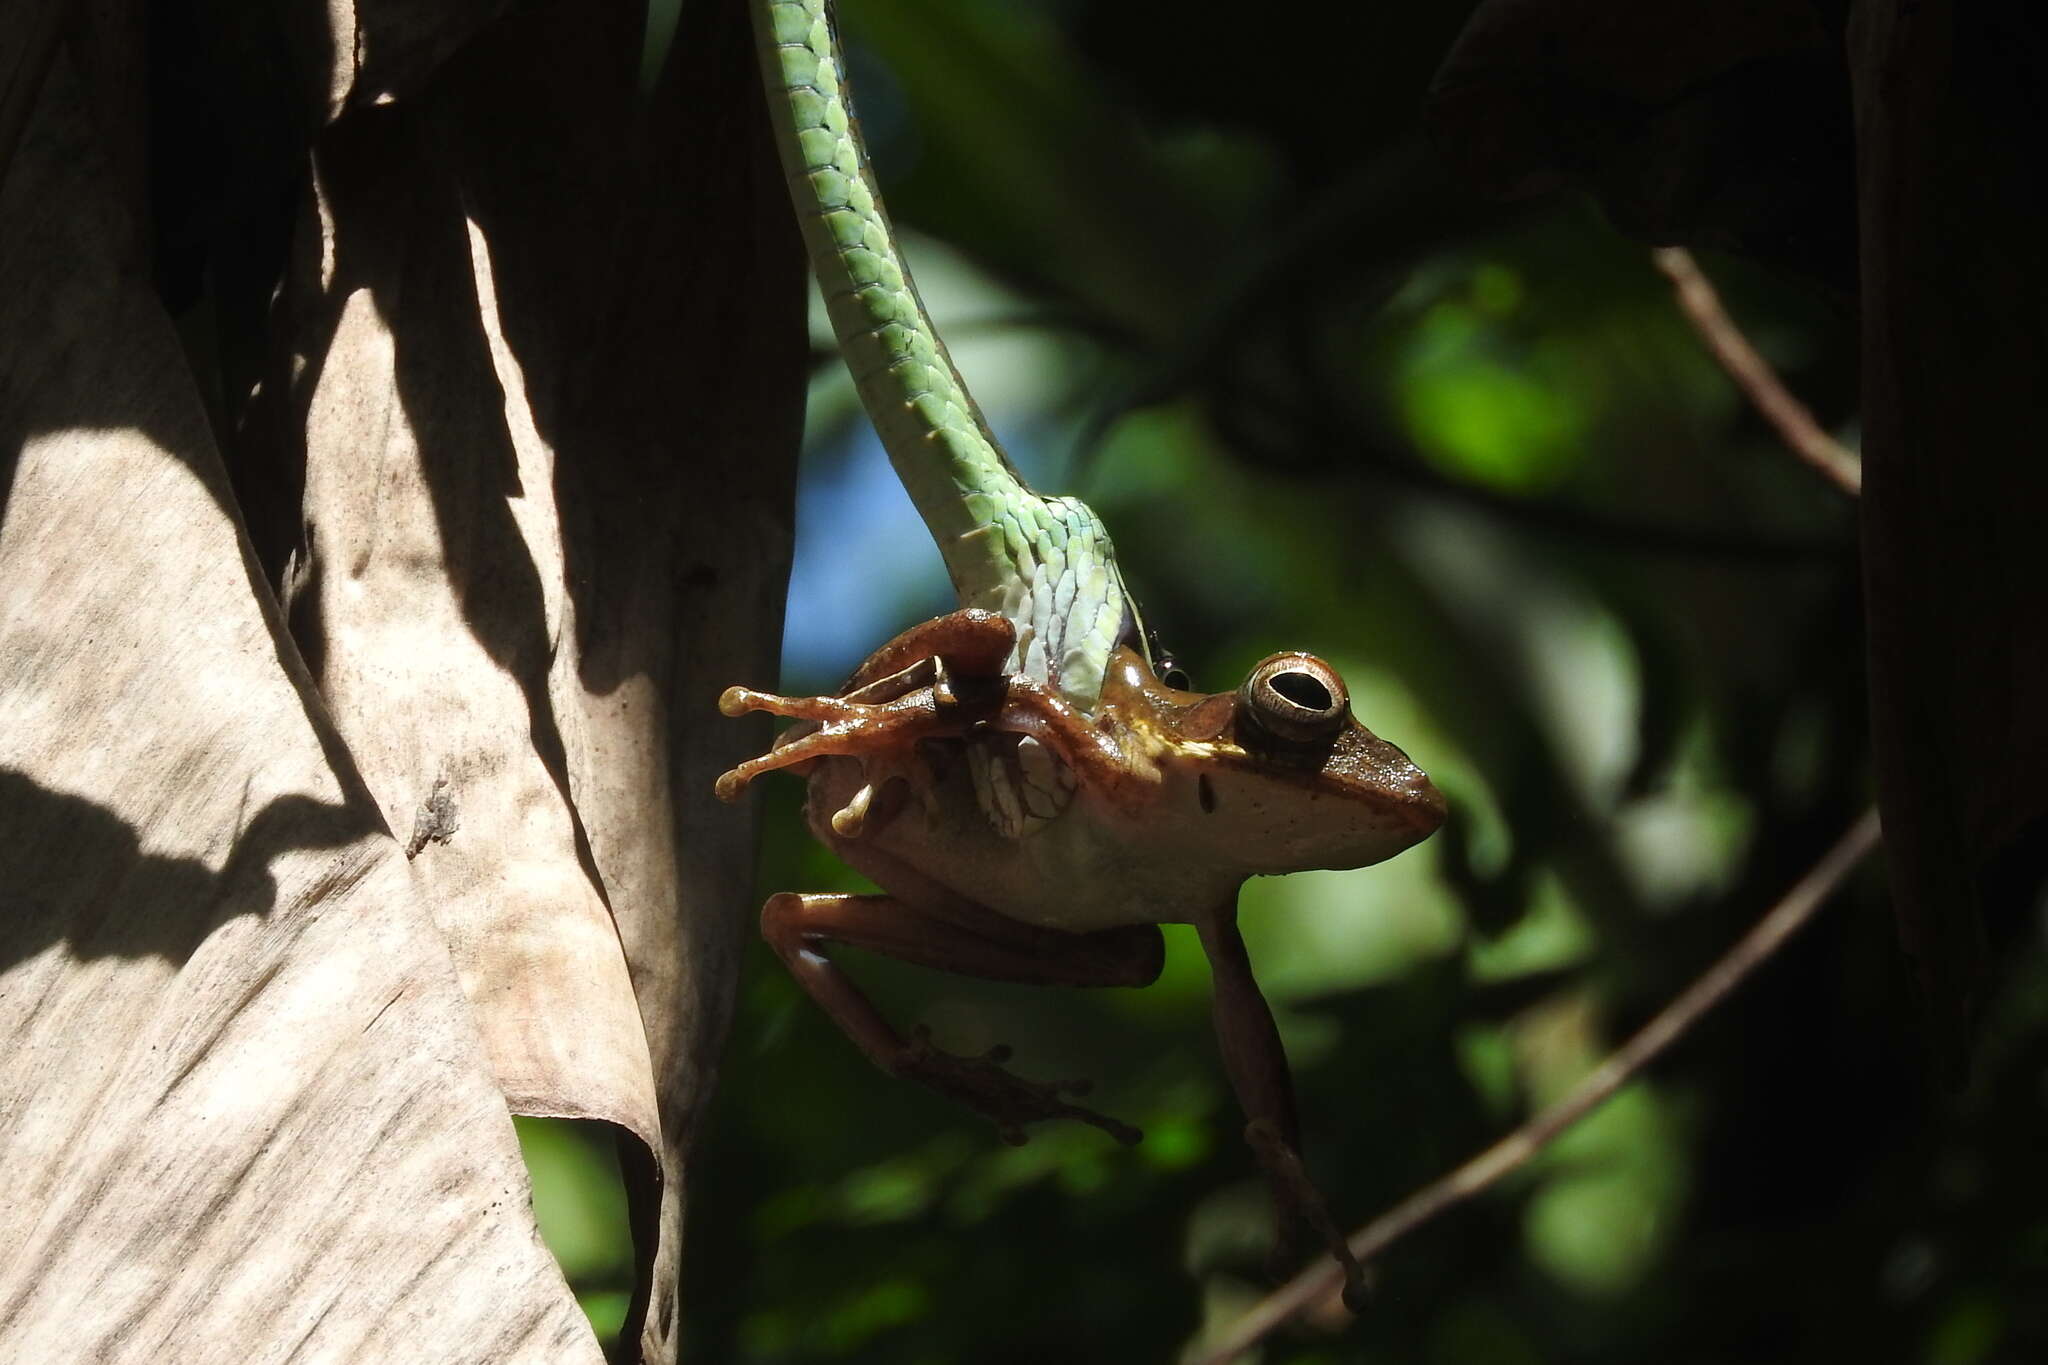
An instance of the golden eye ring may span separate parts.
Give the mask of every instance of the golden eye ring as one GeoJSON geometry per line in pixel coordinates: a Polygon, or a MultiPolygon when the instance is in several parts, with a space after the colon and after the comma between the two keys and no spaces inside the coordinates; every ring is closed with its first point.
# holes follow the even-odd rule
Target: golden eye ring
{"type": "Polygon", "coordinates": [[[1257,729],[1286,744],[1309,744],[1331,740],[1345,725],[1349,716],[1348,690],[1335,669],[1317,657],[1297,651],[1270,656],[1252,669],[1238,691],[1238,713],[1257,729]]]}

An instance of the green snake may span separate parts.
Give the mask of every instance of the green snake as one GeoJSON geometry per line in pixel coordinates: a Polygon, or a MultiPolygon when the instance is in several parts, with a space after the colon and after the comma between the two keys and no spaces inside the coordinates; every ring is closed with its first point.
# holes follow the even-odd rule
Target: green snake
{"type": "Polygon", "coordinates": [[[776,141],[805,242],[843,356],[901,483],[938,545],[961,605],[998,611],[1014,624],[1017,640],[1006,669],[1048,684],[1086,714],[1095,711],[1111,652],[1123,642],[1150,656],[1136,607],[1125,587],[1104,524],[1076,498],[1042,496],[1025,484],[994,439],[922,303],[896,242],[853,114],[829,0],[755,0],[754,19],[776,141]]]}

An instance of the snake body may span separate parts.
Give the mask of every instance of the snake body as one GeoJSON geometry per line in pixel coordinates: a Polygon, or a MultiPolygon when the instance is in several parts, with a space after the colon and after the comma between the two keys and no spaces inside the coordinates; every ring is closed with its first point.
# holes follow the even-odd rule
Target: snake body
{"type": "Polygon", "coordinates": [[[961,605],[1001,612],[1016,627],[1016,645],[1007,669],[1048,684],[1083,712],[1094,712],[1112,649],[1128,639],[1143,649],[1143,633],[1101,519],[1077,498],[1041,496],[1025,484],[996,442],[927,313],[895,240],[849,101],[843,61],[828,0],[754,0],[755,25],[776,140],[807,249],[843,356],[892,465],[940,550],[961,605]]]}

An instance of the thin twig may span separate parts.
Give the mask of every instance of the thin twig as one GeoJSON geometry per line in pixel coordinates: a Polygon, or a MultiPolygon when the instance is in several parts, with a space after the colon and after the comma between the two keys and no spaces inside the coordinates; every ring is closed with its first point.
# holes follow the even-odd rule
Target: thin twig
{"type": "Polygon", "coordinates": [[[1861,492],[1860,459],[1818,426],[1808,409],[1784,387],[1777,375],[1724,310],[1716,290],[1685,247],[1668,247],[1652,250],[1652,261],[1674,286],[1677,302],[1718,362],[1794,454],[1853,498],[1861,492]]]}
{"type": "MultiPolygon", "coordinates": [[[[1840,839],[1742,939],[1564,1097],[1512,1133],[1456,1169],[1416,1192],[1347,1239],[1354,1257],[1365,1263],[1408,1233],[1499,1181],[1608,1099],[1727,996],[1807,922],[1853,868],[1877,846],[1879,818],[1874,807],[1863,814],[1840,839]]],[[[1342,1277],[1334,1262],[1322,1262],[1301,1273],[1238,1319],[1196,1360],[1196,1365],[1227,1365],[1287,1320],[1337,1291],[1342,1277]]]]}

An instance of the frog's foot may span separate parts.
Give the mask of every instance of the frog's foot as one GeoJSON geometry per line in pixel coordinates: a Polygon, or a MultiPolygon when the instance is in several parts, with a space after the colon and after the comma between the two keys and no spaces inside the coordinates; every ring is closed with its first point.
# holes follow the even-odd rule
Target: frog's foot
{"type": "Polygon", "coordinates": [[[1269,1276],[1277,1281],[1285,1276],[1295,1264],[1294,1230],[1304,1224],[1322,1240],[1344,1275],[1343,1302],[1355,1314],[1363,1311],[1368,1300],[1365,1274],[1334,1221],[1323,1198],[1309,1178],[1299,1154],[1282,1136],[1276,1123],[1262,1117],[1249,1123],[1244,1133],[1267,1176],[1276,1206],[1277,1226],[1275,1243],[1267,1267],[1269,1276]]]}
{"type": "Polygon", "coordinates": [[[978,1057],[964,1057],[945,1052],[931,1043],[929,1030],[920,1025],[892,1063],[891,1070],[993,1120],[1003,1142],[1020,1146],[1026,1139],[1022,1124],[1051,1119],[1071,1119],[1091,1124],[1126,1146],[1141,1141],[1141,1130],[1067,1100],[1064,1096],[1086,1094],[1088,1082],[1037,1083],[1016,1076],[1003,1066],[1011,1050],[1001,1045],[978,1057]]]}
{"type": "Polygon", "coordinates": [[[721,800],[736,801],[753,779],[765,772],[791,767],[823,756],[853,756],[875,766],[866,799],[846,815],[856,828],[864,821],[866,809],[886,779],[918,773],[914,750],[920,739],[961,733],[969,722],[957,704],[937,687],[927,686],[879,703],[854,701],[837,697],[782,697],[741,687],[729,688],[720,698],[720,712],[732,717],[758,710],[815,723],[816,727],[796,738],[781,740],[767,753],[741,763],[720,776],[714,789],[721,800]]]}
{"type": "Polygon", "coordinates": [[[929,821],[938,819],[938,777],[921,748],[913,747],[909,752],[863,755],[860,760],[864,782],[840,809],[830,815],[831,828],[843,839],[858,839],[885,829],[905,808],[905,789],[917,797],[929,821]],[[901,789],[891,790],[891,785],[901,783],[901,789]]]}

